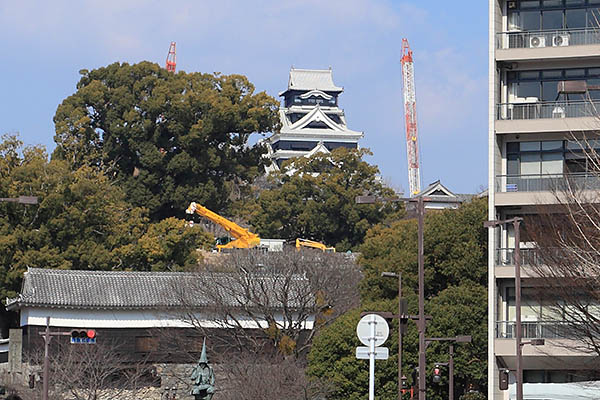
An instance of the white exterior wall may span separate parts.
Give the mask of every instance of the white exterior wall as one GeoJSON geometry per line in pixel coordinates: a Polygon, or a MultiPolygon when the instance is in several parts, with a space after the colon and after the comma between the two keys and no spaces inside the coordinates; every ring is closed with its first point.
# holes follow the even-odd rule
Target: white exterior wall
{"type": "MultiPolygon", "coordinates": [[[[148,310],[92,310],[49,308],[23,308],[20,312],[20,323],[22,327],[30,325],[39,326],[46,326],[46,317],[50,317],[50,325],[54,327],[117,328],[189,328],[195,326],[185,314],[176,314],[175,312],[167,314],[163,312],[148,310]]],[[[193,317],[198,325],[207,328],[226,328],[222,322],[208,314],[197,314],[193,317]]],[[[236,319],[242,322],[242,327],[250,329],[259,328],[267,328],[268,324],[265,320],[257,322],[241,315],[236,319]]],[[[276,320],[280,327],[285,326],[286,322],[283,314],[275,314],[276,320]]],[[[310,317],[305,323],[304,329],[312,329],[314,325],[314,317],[310,317]]]]}

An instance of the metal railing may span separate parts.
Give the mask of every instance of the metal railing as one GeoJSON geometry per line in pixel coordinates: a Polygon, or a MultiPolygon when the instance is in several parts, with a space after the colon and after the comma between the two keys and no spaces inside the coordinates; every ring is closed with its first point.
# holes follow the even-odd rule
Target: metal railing
{"type": "MultiPolygon", "coordinates": [[[[573,324],[566,321],[522,321],[522,337],[526,339],[545,338],[543,339],[566,338],[573,338],[575,335],[573,324]]],[[[516,321],[496,321],[496,338],[502,338],[511,339],[515,338],[516,332],[516,321]]]]}
{"type": "MultiPolygon", "coordinates": [[[[514,258],[515,248],[497,248],[495,256],[495,265],[499,267],[502,266],[515,266],[514,258]]],[[[521,264],[522,266],[537,265],[538,259],[538,250],[534,248],[520,248],[521,264]]]]}
{"type": "Polygon", "coordinates": [[[587,45],[600,44],[600,28],[583,28],[583,29],[532,31],[502,32],[496,34],[496,49],[527,48],[560,47],[568,46],[587,45]]]}
{"type": "Polygon", "coordinates": [[[574,173],[572,174],[539,174],[517,175],[497,175],[495,185],[496,192],[529,192],[552,191],[563,191],[568,187],[580,190],[600,190],[600,174],[596,173],[574,173]]]}
{"type": "Polygon", "coordinates": [[[600,108],[600,100],[591,100],[587,101],[567,101],[545,102],[515,103],[502,103],[497,105],[497,120],[521,120],[544,119],[558,119],[567,118],[590,117],[598,116],[600,108]]]}

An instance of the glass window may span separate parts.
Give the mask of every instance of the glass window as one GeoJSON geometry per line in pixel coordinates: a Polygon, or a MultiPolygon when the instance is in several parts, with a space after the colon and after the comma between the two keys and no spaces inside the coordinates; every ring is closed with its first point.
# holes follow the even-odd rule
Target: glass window
{"type": "MultiPolygon", "coordinates": [[[[600,10],[596,9],[588,9],[587,14],[587,27],[597,28],[600,27],[600,10]]],[[[596,4],[600,4],[600,1],[600,0],[598,0],[599,2],[596,4]]]]}
{"type": "Polygon", "coordinates": [[[562,76],[562,70],[550,70],[548,71],[542,71],[542,77],[545,78],[561,78],[562,76]]]}
{"type": "Polygon", "coordinates": [[[584,5],[584,0],[566,0],[566,5],[569,6],[577,6],[584,5]]]}
{"type": "Polygon", "coordinates": [[[544,7],[561,7],[562,5],[562,0],[543,0],[542,5],[544,7]]]}
{"type": "Polygon", "coordinates": [[[508,142],[507,145],[507,153],[518,153],[519,151],[519,142],[508,142]]]}
{"type": "Polygon", "coordinates": [[[565,20],[565,29],[577,29],[586,27],[586,9],[567,9],[565,12],[566,15],[565,20]]]}
{"type": "Polygon", "coordinates": [[[523,151],[539,151],[540,149],[540,143],[539,141],[535,141],[533,142],[521,142],[520,145],[520,150],[523,151]]]}
{"type": "Polygon", "coordinates": [[[520,8],[523,9],[539,8],[539,1],[535,0],[524,0],[520,2],[520,8]]]}
{"type": "Polygon", "coordinates": [[[547,81],[542,83],[542,100],[548,102],[552,102],[557,100],[558,96],[558,85],[557,81],[547,81]]]}
{"type": "Polygon", "coordinates": [[[519,82],[517,85],[517,97],[523,98],[530,97],[540,98],[540,82],[519,82]]]}
{"type": "Polygon", "coordinates": [[[588,76],[600,76],[600,68],[589,68],[588,71],[588,76]]]}
{"type": "Polygon", "coordinates": [[[552,11],[542,11],[542,30],[555,30],[563,28],[563,10],[554,10],[552,11]]]}
{"type": "Polygon", "coordinates": [[[528,31],[539,31],[541,27],[541,20],[539,11],[522,11],[520,14],[520,24],[522,29],[528,31]]]}
{"type": "Polygon", "coordinates": [[[563,142],[561,141],[544,141],[540,144],[542,144],[542,150],[562,150],[563,144],[563,142]]]}
{"type": "Polygon", "coordinates": [[[585,70],[583,69],[568,69],[566,70],[565,71],[565,75],[567,78],[580,77],[584,77],[585,75],[585,70]]]}
{"type": "Polygon", "coordinates": [[[588,0],[588,3],[591,4],[600,4],[600,0],[588,0]]]}
{"type": "Polygon", "coordinates": [[[514,154],[511,154],[507,156],[507,175],[519,175],[520,171],[519,170],[519,164],[518,155],[514,154]]]}
{"type": "Polygon", "coordinates": [[[541,170],[542,174],[562,174],[563,170],[563,157],[562,153],[542,153],[542,159],[541,170]]]}
{"type": "Polygon", "coordinates": [[[540,174],[541,166],[541,157],[540,153],[525,153],[521,155],[521,175],[536,175],[540,174]]]}
{"type": "Polygon", "coordinates": [[[537,71],[524,71],[519,73],[519,79],[539,79],[539,72],[537,71]]]}

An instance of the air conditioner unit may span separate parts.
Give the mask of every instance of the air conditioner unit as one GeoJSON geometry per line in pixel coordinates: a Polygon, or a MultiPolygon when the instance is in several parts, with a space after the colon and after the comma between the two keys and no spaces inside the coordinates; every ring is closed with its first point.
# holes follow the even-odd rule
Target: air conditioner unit
{"type": "Polygon", "coordinates": [[[564,118],[566,117],[566,113],[564,108],[559,106],[557,106],[553,108],[552,113],[552,118],[564,118]]]}
{"type": "Polygon", "coordinates": [[[555,47],[569,46],[569,35],[565,34],[555,34],[557,35],[553,35],[552,41],[552,45],[555,47]]]}
{"type": "Polygon", "coordinates": [[[545,36],[531,36],[529,41],[531,49],[532,48],[541,48],[546,46],[546,40],[545,36]]]}

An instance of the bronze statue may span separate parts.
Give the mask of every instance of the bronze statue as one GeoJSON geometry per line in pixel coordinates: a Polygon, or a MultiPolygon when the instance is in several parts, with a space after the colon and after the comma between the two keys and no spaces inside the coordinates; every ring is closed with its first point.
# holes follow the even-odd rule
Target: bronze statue
{"type": "Polygon", "coordinates": [[[214,393],[214,386],[215,380],[213,368],[208,365],[207,354],[206,356],[205,338],[204,340],[201,355],[197,365],[193,370],[191,375],[192,387],[190,394],[194,396],[196,400],[211,400],[214,393]]]}

